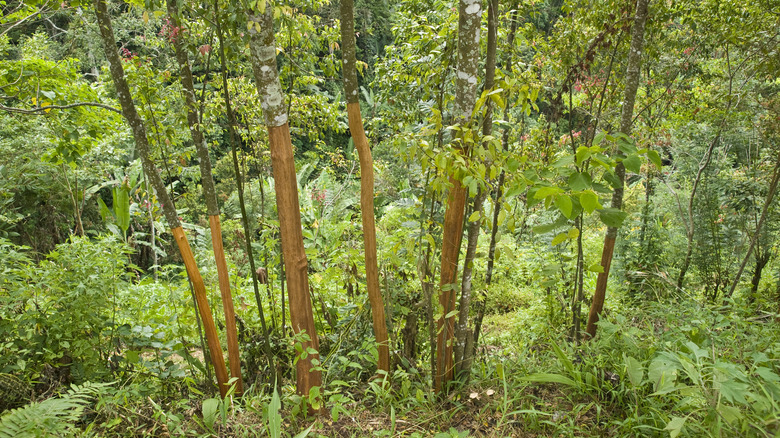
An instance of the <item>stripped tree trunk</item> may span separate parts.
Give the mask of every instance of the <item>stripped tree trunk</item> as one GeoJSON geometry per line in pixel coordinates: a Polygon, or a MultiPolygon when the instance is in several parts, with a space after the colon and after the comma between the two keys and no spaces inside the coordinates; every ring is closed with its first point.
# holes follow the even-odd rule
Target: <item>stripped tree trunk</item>
{"type": "MultiPolygon", "coordinates": [[[[440,290],[441,315],[436,323],[438,329],[436,367],[434,375],[434,389],[440,393],[445,389],[446,384],[454,378],[453,348],[455,315],[448,316],[455,308],[458,257],[461,243],[466,199],[466,189],[455,175],[450,175],[452,187],[449,192],[443,227],[440,290]]],[[[455,105],[455,116],[462,127],[466,129],[476,102],[477,72],[480,55],[480,31],[482,6],[480,0],[459,0],[459,11],[458,52],[455,105]]],[[[462,136],[453,144],[457,154],[463,157],[468,157],[467,147],[462,136]]]]}
{"type": "Polygon", "coordinates": [[[113,31],[105,0],[94,0],[95,11],[102,41],[109,66],[110,73],[117,92],[123,115],[132,131],[138,153],[141,159],[144,172],[149,179],[160,201],[164,215],[178,246],[194,291],[197,304],[206,336],[211,359],[214,365],[220,392],[224,396],[227,391],[228,376],[219,340],[206,295],[205,286],[175,209],[164,184],[151,157],[145,125],[134,104],[117,49],[113,31]]]}
{"type": "MultiPolygon", "coordinates": [[[[628,136],[631,135],[634,105],[640,78],[641,56],[643,46],[645,25],[647,20],[649,0],[637,0],[636,9],[632,32],[632,38],[629,52],[626,79],[626,84],[621,115],[620,132],[628,136]]],[[[605,238],[601,262],[604,271],[598,274],[597,283],[589,314],[586,330],[591,339],[596,335],[596,325],[603,307],[608,279],[611,265],[618,228],[614,227],[608,227],[605,238]]],[[[621,161],[616,167],[615,172],[620,182],[613,194],[611,206],[617,209],[622,209],[624,188],[625,169],[621,161]]]]}
{"type": "Polygon", "coordinates": [[[343,67],[343,76],[347,106],[349,129],[359,156],[361,176],[361,212],[363,231],[367,291],[371,307],[374,332],[378,348],[378,371],[390,372],[390,358],[384,305],[379,285],[374,207],[374,182],[372,154],[364,131],[359,102],[353,9],[353,0],[341,0],[341,23],[343,67]]]}
{"type": "Polygon", "coordinates": [[[223,245],[219,210],[209,154],[205,139],[200,129],[197,100],[195,94],[193,77],[187,54],[183,46],[181,23],[179,15],[177,0],[167,0],[167,7],[171,26],[178,31],[176,35],[171,37],[180,71],[180,76],[187,112],[187,120],[189,128],[199,159],[202,189],[206,204],[217,271],[225,318],[225,325],[231,376],[237,379],[235,383],[235,392],[238,396],[243,393],[243,388],[236,322],[229,277],[223,245]]]}
{"type": "MultiPolygon", "coordinates": [[[[473,211],[481,213],[477,220],[468,223],[467,230],[467,241],[461,285],[461,292],[458,321],[455,333],[455,359],[456,373],[467,372],[471,367],[471,359],[473,355],[473,329],[468,322],[471,306],[472,296],[473,268],[482,221],[482,210],[484,201],[487,196],[487,191],[480,188],[473,202],[473,211]]],[[[484,91],[489,92],[493,89],[496,66],[497,28],[498,0],[490,0],[488,6],[488,27],[487,38],[486,71],[484,91]]],[[[485,103],[485,115],[482,127],[482,133],[484,137],[491,136],[493,123],[492,112],[492,102],[489,98],[485,103]]]]}
{"type": "Polygon", "coordinates": [[[312,388],[322,385],[321,372],[311,361],[319,359],[319,344],[314,321],[308,281],[308,264],[303,242],[295,166],[288,122],[288,115],[284,100],[276,63],[276,48],[273,25],[273,6],[266,4],[263,13],[249,15],[251,24],[249,45],[251,53],[250,57],[260,100],[268,132],[279,219],[282,249],[288,294],[291,324],[295,334],[305,332],[309,339],[302,344],[307,354],[299,359],[296,364],[298,393],[307,396],[312,388]],[[308,354],[309,348],[315,351],[308,354]]]}

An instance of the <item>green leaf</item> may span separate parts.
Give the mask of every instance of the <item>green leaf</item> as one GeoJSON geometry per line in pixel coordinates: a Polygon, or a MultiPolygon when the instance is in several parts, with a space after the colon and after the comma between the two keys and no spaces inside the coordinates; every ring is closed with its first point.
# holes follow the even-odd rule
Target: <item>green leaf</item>
{"type": "Polygon", "coordinates": [[[617,145],[620,151],[622,151],[625,155],[629,155],[636,154],[637,149],[632,138],[622,133],[618,133],[613,135],[616,139],[617,145]]]}
{"type": "Polygon", "coordinates": [[[220,402],[217,398],[210,398],[203,401],[202,408],[203,419],[204,423],[209,429],[213,429],[220,402]]]}
{"type": "Polygon", "coordinates": [[[612,187],[614,189],[621,188],[623,185],[622,181],[612,172],[610,171],[605,171],[603,175],[604,180],[608,182],[612,187]]]}
{"type": "Polygon", "coordinates": [[[476,211],[474,211],[470,216],[469,215],[468,222],[474,222],[479,220],[480,218],[480,211],[478,210],[476,211]]]}
{"type": "Polygon", "coordinates": [[[663,166],[662,161],[658,152],[654,150],[651,150],[647,152],[648,159],[656,166],[658,170],[661,170],[663,166]]]}
{"type": "Polygon", "coordinates": [[[644,367],[640,364],[638,360],[630,356],[624,356],[624,360],[626,367],[629,380],[634,387],[639,387],[643,381],[644,375],[644,367]]]}
{"type": "Polygon", "coordinates": [[[591,213],[597,209],[602,208],[601,203],[600,205],[598,196],[592,190],[590,190],[580,194],[579,198],[581,206],[587,213],[591,213]]]}
{"type": "Polygon", "coordinates": [[[679,417],[673,417],[671,421],[667,424],[664,430],[668,430],[670,433],[670,438],[676,438],[681,432],[687,417],[683,418],[679,417]]]}
{"type": "Polygon", "coordinates": [[[269,405],[267,415],[268,415],[267,422],[268,431],[271,438],[279,438],[281,435],[281,428],[282,418],[279,412],[281,408],[281,403],[278,391],[275,386],[271,402],[269,405]]]}
{"type": "Polygon", "coordinates": [[[295,436],[294,438],[305,438],[309,434],[316,423],[314,423],[307,428],[307,429],[296,435],[295,436]]]}
{"type": "Polygon", "coordinates": [[[543,199],[557,194],[562,193],[563,190],[558,187],[550,186],[542,187],[538,189],[534,196],[535,199],[543,199]]]}
{"type": "Polygon", "coordinates": [[[583,146],[578,147],[578,148],[576,152],[576,163],[578,166],[582,164],[583,160],[584,161],[591,156],[591,153],[590,148],[583,146]]]}
{"type": "Polygon", "coordinates": [[[570,219],[573,219],[572,212],[573,205],[571,198],[567,195],[561,195],[555,198],[555,204],[558,209],[563,213],[563,215],[570,219]]]}
{"type": "Polygon", "coordinates": [[[599,214],[601,221],[609,227],[619,228],[627,217],[627,213],[615,208],[607,208],[599,210],[599,214]]]}
{"type": "Polygon", "coordinates": [[[117,225],[121,228],[125,235],[130,225],[130,215],[129,210],[130,206],[129,189],[124,183],[120,186],[113,189],[114,204],[113,209],[116,216],[117,225]]]}
{"type": "Polygon", "coordinates": [[[551,246],[555,246],[567,240],[568,238],[568,233],[560,233],[554,237],[551,242],[551,246]]]}
{"type": "Polygon", "coordinates": [[[603,266],[599,263],[598,262],[591,265],[586,269],[591,272],[602,273],[605,271],[603,266]]]}
{"type": "Polygon", "coordinates": [[[638,155],[632,154],[623,159],[623,164],[628,171],[635,173],[640,173],[641,167],[641,160],[638,155]]]}
{"type": "Polygon", "coordinates": [[[520,380],[525,381],[543,383],[557,383],[573,387],[577,387],[576,382],[569,378],[559,374],[536,373],[523,377],[521,377],[520,380]]]}
{"type": "Polygon", "coordinates": [[[582,172],[575,172],[569,177],[568,182],[569,185],[572,190],[577,191],[585,190],[590,188],[592,183],[592,178],[588,173],[582,172]]]}
{"type": "Polygon", "coordinates": [[[563,216],[561,215],[552,223],[535,226],[532,231],[536,234],[543,234],[551,232],[568,224],[568,220],[563,216]]]}

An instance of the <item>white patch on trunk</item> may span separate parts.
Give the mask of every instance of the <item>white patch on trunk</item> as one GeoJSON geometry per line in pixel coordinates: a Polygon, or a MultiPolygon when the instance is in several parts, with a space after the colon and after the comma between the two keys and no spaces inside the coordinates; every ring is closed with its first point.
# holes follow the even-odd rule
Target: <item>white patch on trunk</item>
{"type": "Polygon", "coordinates": [[[287,121],[288,117],[286,113],[282,113],[282,114],[277,115],[274,119],[275,126],[280,126],[284,125],[287,121]]]}
{"type": "Polygon", "coordinates": [[[265,88],[266,94],[263,104],[263,109],[268,109],[273,108],[281,104],[283,100],[281,88],[278,82],[274,81],[265,88]]]}
{"type": "Polygon", "coordinates": [[[477,80],[476,76],[472,75],[470,75],[467,73],[462,71],[458,71],[457,73],[457,77],[462,80],[466,80],[469,84],[473,85],[476,84],[477,80]]]}
{"type": "Polygon", "coordinates": [[[256,49],[257,58],[261,61],[269,61],[275,59],[276,52],[275,47],[271,46],[261,46],[256,49]]]}
{"type": "Polygon", "coordinates": [[[467,6],[465,10],[466,14],[476,14],[480,12],[481,8],[481,6],[478,1],[476,1],[468,6],[467,6]]]}

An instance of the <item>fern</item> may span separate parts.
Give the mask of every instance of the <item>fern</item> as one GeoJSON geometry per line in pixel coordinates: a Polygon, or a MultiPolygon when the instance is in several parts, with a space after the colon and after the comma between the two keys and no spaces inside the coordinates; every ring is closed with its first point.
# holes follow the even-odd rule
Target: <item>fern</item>
{"type": "Polygon", "coordinates": [[[0,438],[16,438],[62,436],[71,435],[75,424],[81,417],[84,410],[93,398],[99,395],[106,386],[111,385],[106,383],[92,383],[88,382],[80,386],[74,385],[62,396],[45,400],[41,402],[34,402],[20,408],[12,410],[0,417],[0,438]]]}

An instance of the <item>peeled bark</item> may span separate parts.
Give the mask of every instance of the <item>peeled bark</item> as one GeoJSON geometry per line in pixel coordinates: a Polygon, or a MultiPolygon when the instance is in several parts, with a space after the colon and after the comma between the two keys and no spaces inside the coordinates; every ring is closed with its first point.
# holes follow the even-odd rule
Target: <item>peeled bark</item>
{"type": "Polygon", "coordinates": [[[138,153],[141,159],[143,169],[156,193],[161,204],[164,215],[178,246],[194,291],[207,340],[211,359],[214,365],[220,392],[224,396],[227,392],[228,375],[216,329],[209,306],[204,283],[194,259],[192,252],[164,183],[152,161],[144,122],[138,113],[131,95],[129,86],[125,78],[105,0],[95,0],[94,5],[103,45],[109,64],[110,73],[117,92],[123,115],[131,128],[138,153]]]}
{"type": "MultiPolygon", "coordinates": [[[[319,351],[319,344],[314,321],[307,274],[308,264],[303,242],[295,166],[286,109],[276,63],[276,47],[273,28],[273,8],[266,4],[264,13],[248,17],[250,22],[259,25],[251,27],[249,45],[251,53],[250,57],[260,100],[268,133],[280,228],[280,232],[289,303],[291,324],[295,334],[305,332],[310,339],[302,344],[305,351],[310,348],[319,351]]],[[[312,359],[319,360],[319,354],[315,352],[297,360],[297,393],[308,396],[311,388],[322,384],[321,371],[312,364],[312,359]]]]}
{"type": "Polygon", "coordinates": [[[176,0],[167,0],[167,7],[171,26],[177,30],[177,36],[171,38],[175,51],[176,59],[180,70],[179,75],[182,86],[187,112],[187,120],[189,128],[199,159],[199,165],[201,173],[201,183],[208,214],[212,241],[225,319],[225,325],[230,369],[232,377],[237,379],[235,383],[235,394],[239,395],[243,393],[243,382],[241,372],[239,347],[235,315],[226,260],[224,253],[219,210],[209,154],[205,139],[200,129],[197,100],[195,94],[193,77],[187,54],[184,49],[182,39],[183,31],[179,17],[178,5],[176,0]]]}
{"type": "Polygon", "coordinates": [[[378,371],[390,372],[390,357],[384,305],[379,285],[375,220],[374,211],[374,182],[372,154],[364,131],[358,97],[358,85],[356,65],[353,0],[341,0],[341,22],[343,65],[343,75],[347,107],[349,129],[359,156],[361,176],[361,213],[363,232],[367,291],[372,311],[373,327],[378,349],[378,371]]]}
{"type": "MultiPolygon", "coordinates": [[[[626,79],[626,84],[621,115],[620,132],[628,136],[631,135],[635,100],[640,78],[641,56],[643,47],[645,26],[648,14],[648,0],[637,0],[636,9],[632,32],[632,38],[629,52],[626,79]]],[[[614,227],[608,227],[605,238],[601,262],[604,271],[598,274],[597,283],[589,314],[586,331],[591,339],[595,336],[600,313],[603,309],[606,290],[618,228],[614,227]]],[[[620,186],[614,189],[611,207],[618,209],[622,208],[624,189],[625,169],[622,162],[617,165],[615,170],[620,186]]]]}
{"type": "MultiPolygon", "coordinates": [[[[446,384],[454,378],[454,335],[455,315],[447,317],[455,308],[458,257],[461,243],[467,190],[453,174],[449,179],[452,186],[449,192],[443,227],[440,290],[439,300],[443,312],[437,322],[438,329],[436,367],[434,378],[434,389],[440,393],[445,389],[446,384]]],[[[463,128],[467,130],[476,101],[477,77],[480,49],[481,2],[477,0],[459,0],[459,18],[458,51],[455,104],[455,116],[463,128]]],[[[461,137],[454,145],[455,152],[464,157],[468,157],[468,150],[461,137]]]]}

